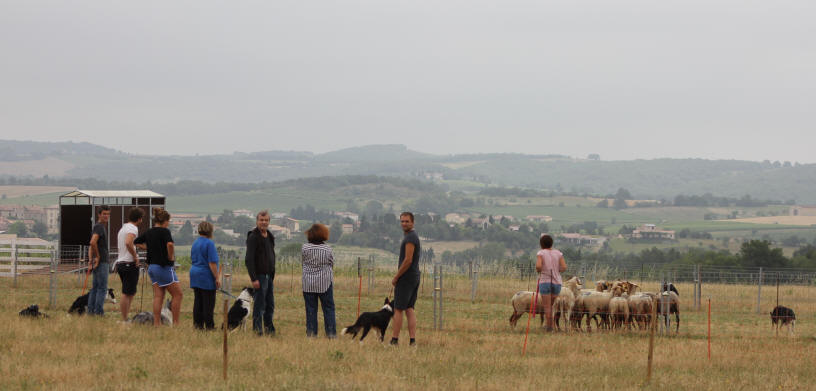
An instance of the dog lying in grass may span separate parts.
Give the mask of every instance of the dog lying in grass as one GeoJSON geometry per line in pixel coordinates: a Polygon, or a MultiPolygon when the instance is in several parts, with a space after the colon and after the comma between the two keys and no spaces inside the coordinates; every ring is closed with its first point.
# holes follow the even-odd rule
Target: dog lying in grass
{"type": "MultiPolygon", "coordinates": [[[[128,324],[129,323],[148,325],[154,325],[154,316],[152,312],[144,311],[138,313],[128,320],[128,324]]],[[[172,325],[172,313],[170,309],[171,301],[167,299],[166,304],[161,311],[161,323],[164,325],[172,325]]]]}
{"type": "Polygon", "coordinates": [[[39,311],[38,305],[34,304],[24,309],[19,312],[19,316],[25,317],[42,318],[48,318],[48,315],[44,314],[39,311]]]}

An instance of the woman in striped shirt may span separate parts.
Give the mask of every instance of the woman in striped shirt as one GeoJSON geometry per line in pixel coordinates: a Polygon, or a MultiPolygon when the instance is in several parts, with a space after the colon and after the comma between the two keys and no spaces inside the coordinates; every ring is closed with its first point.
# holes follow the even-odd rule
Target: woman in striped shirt
{"type": "Polygon", "coordinates": [[[307,337],[317,337],[317,303],[319,298],[323,310],[325,331],[328,338],[336,338],[335,306],[333,296],[333,268],[334,260],[332,249],[325,243],[329,237],[329,228],[322,224],[316,223],[305,232],[308,242],[302,246],[302,283],[306,312],[306,325],[307,337]]]}

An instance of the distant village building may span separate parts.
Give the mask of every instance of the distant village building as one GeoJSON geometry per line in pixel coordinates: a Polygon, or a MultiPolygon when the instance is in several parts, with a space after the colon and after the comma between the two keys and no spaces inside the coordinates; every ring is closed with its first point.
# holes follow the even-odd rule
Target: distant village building
{"type": "Polygon", "coordinates": [[[232,213],[234,217],[244,216],[252,218],[255,218],[255,213],[249,210],[245,209],[236,209],[238,210],[233,210],[232,213]]]}
{"type": "Polygon", "coordinates": [[[790,216],[816,216],[816,206],[794,206],[790,208],[790,216]]]}
{"type": "Polygon", "coordinates": [[[291,239],[291,232],[288,228],[277,225],[273,225],[269,224],[268,229],[271,233],[277,237],[284,237],[288,240],[289,239],[291,239]]]}
{"type": "Polygon", "coordinates": [[[170,226],[179,229],[185,225],[189,221],[193,228],[194,232],[197,232],[197,225],[206,218],[197,214],[179,213],[175,213],[171,212],[171,217],[170,226]]]}
{"type": "Polygon", "coordinates": [[[278,212],[271,212],[270,214],[270,218],[275,219],[282,219],[286,217],[287,215],[286,213],[278,212]]]}
{"type": "Polygon", "coordinates": [[[564,233],[557,236],[558,240],[562,243],[580,246],[600,246],[604,244],[608,240],[604,237],[598,237],[580,234],[578,233],[564,233]]]}
{"type": "Polygon", "coordinates": [[[541,215],[528,215],[527,217],[526,215],[526,220],[531,221],[537,223],[545,223],[553,221],[551,216],[541,215]]]}
{"type": "Polygon", "coordinates": [[[471,218],[471,223],[475,226],[483,230],[487,230],[491,225],[489,218],[471,218]]]}
{"type": "Polygon", "coordinates": [[[440,181],[444,179],[444,174],[440,172],[428,172],[423,174],[424,179],[440,181]]]}
{"type": "Polygon", "coordinates": [[[44,224],[47,226],[48,232],[50,234],[55,234],[59,232],[59,217],[60,211],[58,205],[52,205],[44,208],[45,218],[44,224]]]}
{"type": "Polygon", "coordinates": [[[292,232],[301,232],[299,220],[291,218],[287,217],[288,218],[284,218],[283,223],[282,225],[287,228],[292,232]]]}
{"type": "Polygon", "coordinates": [[[671,240],[675,239],[675,230],[663,230],[659,229],[653,224],[645,224],[635,229],[632,233],[632,239],[650,239],[671,240]]]}
{"type": "Polygon", "coordinates": [[[359,219],[359,215],[355,213],[349,212],[335,212],[334,214],[339,217],[342,218],[347,218],[354,222],[355,224],[358,223],[359,219]]]}
{"type": "Polygon", "coordinates": [[[18,218],[17,213],[17,205],[0,205],[0,217],[11,219],[16,219],[18,218]]]}
{"type": "Polygon", "coordinates": [[[517,232],[520,231],[520,225],[511,225],[507,228],[511,231],[517,232]]]}
{"type": "Polygon", "coordinates": [[[240,237],[241,235],[240,233],[236,233],[234,230],[230,229],[219,229],[227,235],[231,237],[236,238],[240,237]]]}
{"type": "Polygon", "coordinates": [[[354,232],[354,224],[342,224],[342,233],[345,234],[350,234],[354,232]]]}
{"type": "Polygon", "coordinates": [[[449,213],[444,216],[445,223],[446,222],[452,224],[459,225],[464,224],[467,220],[468,216],[464,216],[458,213],[449,213]]]}

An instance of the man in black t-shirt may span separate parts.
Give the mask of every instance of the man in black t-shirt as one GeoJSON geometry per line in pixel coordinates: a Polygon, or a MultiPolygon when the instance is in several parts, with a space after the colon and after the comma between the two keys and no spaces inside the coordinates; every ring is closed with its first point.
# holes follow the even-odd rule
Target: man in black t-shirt
{"type": "Polygon", "coordinates": [[[110,271],[108,256],[108,229],[107,225],[110,217],[110,208],[106,205],[98,206],[97,215],[97,223],[93,227],[89,253],[90,259],[88,273],[93,273],[93,278],[92,287],[89,293],[88,300],[88,313],[94,315],[104,315],[103,306],[105,298],[107,294],[108,279],[110,271]]]}
{"type": "Polygon", "coordinates": [[[394,288],[394,321],[392,338],[390,342],[393,346],[397,344],[402,324],[404,312],[408,321],[408,327],[411,346],[415,345],[416,329],[416,315],[414,309],[417,298],[420,280],[419,261],[421,249],[419,237],[414,230],[414,215],[410,212],[403,212],[400,216],[400,223],[404,233],[404,238],[401,244],[398,271],[392,281],[394,288]]]}

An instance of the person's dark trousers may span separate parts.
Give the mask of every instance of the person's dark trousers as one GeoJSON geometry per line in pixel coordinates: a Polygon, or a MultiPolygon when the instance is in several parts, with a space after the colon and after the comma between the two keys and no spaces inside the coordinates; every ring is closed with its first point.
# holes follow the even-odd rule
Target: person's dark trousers
{"type": "Polygon", "coordinates": [[[92,287],[89,293],[88,300],[88,314],[104,315],[104,301],[108,294],[108,279],[110,272],[109,267],[109,263],[105,262],[100,262],[92,272],[93,278],[92,287]]]}
{"type": "Polygon", "coordinates": [[[194,325],[195,329],[215,329],[213,316],[215,303],[216,291],[199,288],[194,288],[194,307],[193,311],[194,325]]]}
{"type": "Polygon", "coordinates": [[[273,323],[274,307],[273,278],[269,275],[261,274],[256,277],[261,287],[255,290],[254,296],[253,317],[253,329],[256,333],[261,334],[265,333],[275,335],[275,328],[273,323]]]}
{"type": "Polygon", "coordinates": [[[320,300],[320,305],[323,311],[325,332],[327,337],[332,338],[336,338],[336,331],[335,308],[333,296],[333,287],[331,284],[325,293],[317,293],[303,292],[305,302],[306,314],[306,326],[307,336],[313,337],[317,335],[317,310],[318,300],[320,300]]]}

